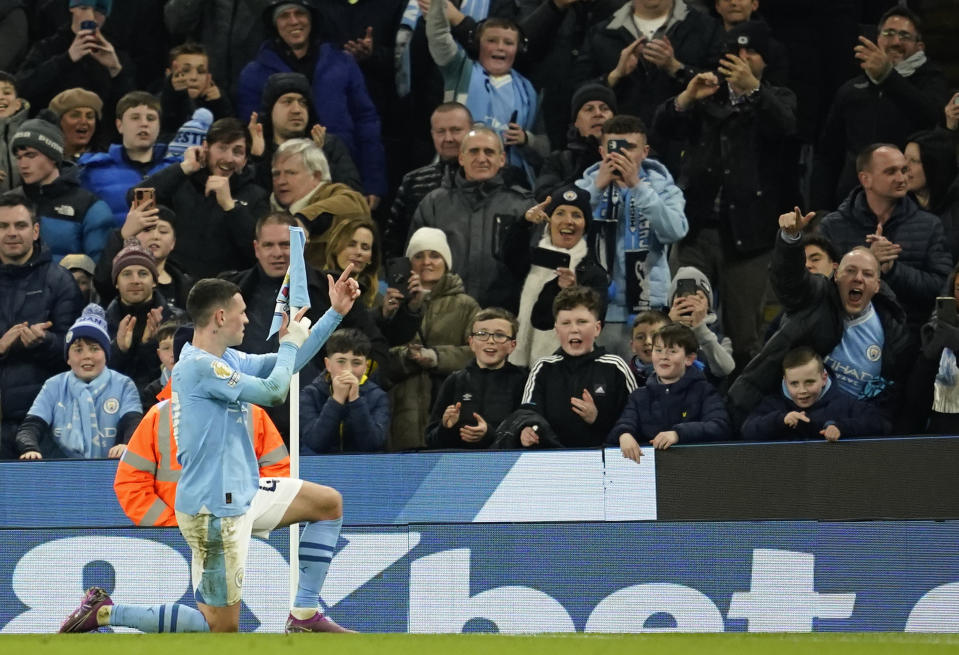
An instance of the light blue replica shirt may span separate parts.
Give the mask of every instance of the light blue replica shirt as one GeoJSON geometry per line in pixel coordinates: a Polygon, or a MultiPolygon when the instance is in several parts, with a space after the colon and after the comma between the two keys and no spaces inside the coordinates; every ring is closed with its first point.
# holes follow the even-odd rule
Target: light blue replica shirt
{"type": "Polygon", "coordinates": [[[871,381],[880,379],[882,351],[884,344],[884,331],[880,320],[871,302],[869,306],[860,316],[844,319],[844,330],[841,342],[824,359],[825,365],[832,370],[840,389],[856,398],[862,399],[867,397],[865,393],[871,381]]]}
{"type": "Polygon", "coordinates": [[[249,403],[271,406],[282,403],[288,393],[291,374],[310,361],[341,321],[343,317],[330,308],[322,317],[299,352],[293,344],[281,344],[277,354],[251,355],[228,348],[221,358],[186,343],[172,374],[172,407],[173,429],[182,471],[177,489],[175,510],[189,514],[208,513],[219,517],[240,515],[247,511],[258,486],[259,470],[249,427],[251,416],[249,403]]]}
{"type": "Polygon", "coordinates": [[[138,393],[132,379],[106,367],[99,375],[88,383],[82,381],[69,370],[47,379],[27,414],[41,418],[50,426],[53,444],[41,439],[41,451],[44,457],[91,458],[106,458],[110,449],[117,443],[117,427],[121,419],[128,413],[141,413],[142,409],[138,393]]]}

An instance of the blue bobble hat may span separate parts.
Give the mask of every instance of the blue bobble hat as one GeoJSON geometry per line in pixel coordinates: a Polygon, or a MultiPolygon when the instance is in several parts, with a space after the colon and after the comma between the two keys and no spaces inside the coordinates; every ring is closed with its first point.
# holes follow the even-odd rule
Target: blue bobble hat
{"type": "Polygon", "coordinates": [[[98,304],[92,303],[84,308],[80,316],[66,333],[64,354],[65,358],[71,344],[78,338],[85,338],[93,340],[99,344],[109,359],[110,345],[110,337],[108,331],[108,326],[104,311],[98,304]]]}

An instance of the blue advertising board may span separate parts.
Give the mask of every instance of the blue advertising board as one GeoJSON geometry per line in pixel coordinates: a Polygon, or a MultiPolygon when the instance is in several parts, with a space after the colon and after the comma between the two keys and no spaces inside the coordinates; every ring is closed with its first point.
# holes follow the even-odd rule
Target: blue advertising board
{"type": "MultiPolygon", "coordinates": [[[[345,522],[352,525],[372,525],[441,522],[591,521],[651,520],[656,518],[655,460],[651,448],[644,448],[645,455],[639,465],[623,458],[618,449],[604,450],[521,452],[474,452],[315,456],[300,459],[301,478],[332,486],[344,494],[345,522]]],[[[117,465],[116,460],[86,461],[0,462],[0,528],[83,527],[126,527],[132,525],[119,506],[112,487],[117,465]]]]}
{"type": "MultiPolygon", "coordinates": [[[[515,523],[450,523],[345,527],[323,593],[323,602],[336,620],[359,631],[402,632],[497,631],[501,632],[790,631],[959,631],[959,521],[670,523],[641,522],[515,523]]],[[[185,602],[192,605],[187,548],[176,529],[83,529],[8,529],[0,532],[0,632],[53,632],[90,584],[104,585],[119,603],[185,602]]],[[[246,570],[241,630],[281,631],[288,610],[287,531],[278,531],[268,540],[253,540],[246,570]]]]}

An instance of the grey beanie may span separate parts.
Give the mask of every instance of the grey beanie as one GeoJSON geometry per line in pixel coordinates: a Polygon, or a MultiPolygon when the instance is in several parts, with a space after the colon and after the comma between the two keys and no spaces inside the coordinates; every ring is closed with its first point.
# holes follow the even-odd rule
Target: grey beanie
{"type": "Polygon", "coordinates": [[[19,148],[33,148],[59,165],[63,161],[64,149],[64,138],[63,134],[58,126],[42,118],[37,118],[24,121],[14,134],[10,141],[10,152],[13,156],[19,148]]]}

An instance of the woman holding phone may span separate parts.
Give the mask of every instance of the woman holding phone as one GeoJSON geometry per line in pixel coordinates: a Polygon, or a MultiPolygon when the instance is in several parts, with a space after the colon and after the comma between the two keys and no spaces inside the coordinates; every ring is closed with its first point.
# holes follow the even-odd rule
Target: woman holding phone
{"type": "Polygon", "coordinates": [[[542,202],[528,209],[522,221],[517,221],[509,228],[504,245],[504,261],[517,280],[524,280],[518,314],[519,328],[516,348],[510,357],[510,363],[521,366],[529,366],[538,359],[555,351],[560,345],[553,329],[552,303],[560,290],[577,284],[594,288],[605,302],[599,318],[605,317],[605,304],[609,282],[607,274],[588,247],[584,236],[589,226],[592,211],[588,192],[573,184],[556,190],[542,202]],[[530,247],[534,231],[541,223],[546,224],[536,246],[530,247]]]}
{"type": "Polygon", "coordinates": [[[454,263],[445,233],[437,228],[421,227],[412,234],[406,253],[411,263],[411,271],[403,305],[417,308],[421,321],[414,337],[404,344],[391,349],[391,370],[397,383],[390,392],[393,411],[389,449],[393,451],[426,448],[425,433],[433,400],[440,386],[449,374],[465,367],[473,356],[468,344],[473,318],[479,308],[478,302],[466,293],[460,276],[452,272],[454,263]]]}

